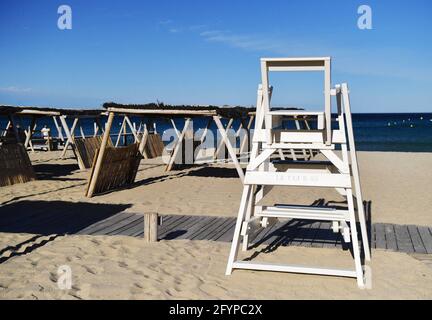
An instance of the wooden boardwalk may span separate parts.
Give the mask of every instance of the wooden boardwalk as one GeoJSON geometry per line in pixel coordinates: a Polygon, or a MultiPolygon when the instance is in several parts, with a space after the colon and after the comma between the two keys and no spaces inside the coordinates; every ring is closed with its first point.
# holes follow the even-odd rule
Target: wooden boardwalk
{"type": "MultiPolygon", "coordinates": [[[[131,205],[116,204],[88,203],[61,201],[21,200],[0,206],[0,232],[11,233],[25,233],[44,236],[59,236],[67,234],[104,235],[121,235],[137,237],[143,237],[144,224],[142,213],[127,212],[131,205]]],[[[252,246],[259,244],[266,244],[269,251],[278,246],[287,246],[292,245],[309,247],[348,248],[343,242],[339,233],[333,233],[331,229],[331,222],[295,220],[282,221],[270,228],[263,229],[256,239],[252,242],[252,246]]],[[[231,242],[235,225],[235,218],[209,216],[163,215],[163,222],[158,231],[158,239],[163,240],[178,240],[183,239],[231,242]]],[[[432,228],[424,226],[406,225],[400,225],[377,223],[369,226],[371,246],[373,248],[411,253],[432,254],[432,228]]]]}
{"type": "MultiPolygon", "coordinates": [[[[252,247],[256,245],[265,244],[271,247],[292,245],[310,247],[343,248],[347,247],[343,242],[340,233],[334,234],[331,229],[331,222],[327,222],[296,220],[281,221],[270,228],[263,229],[253,242],[252,247]]],[[[168,215],[163,217],[163,224],[158,229],[158,240],[179,240],[183,239],[196,240],[203,240],[231,242],[235,225],[235,218],[204,216],[168,215]]],[[[371,248],[375,248],[408,253],[415,253],[432,254],[432,228],[423,226],[376,223],[370,227],[371,248]]],[[[138,237],[143,237],[143,214],[121,212],[99,222],[93,224],[77,232],[77,234],[94,235],[122,235],[138,237]]]]}

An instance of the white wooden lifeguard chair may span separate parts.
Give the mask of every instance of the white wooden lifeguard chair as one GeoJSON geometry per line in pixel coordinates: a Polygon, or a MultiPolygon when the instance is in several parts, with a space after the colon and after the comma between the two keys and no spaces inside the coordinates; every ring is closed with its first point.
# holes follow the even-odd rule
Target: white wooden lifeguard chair
{"type": "Polygon", "coordinates": [[[230,275],[233,269],[246,269],[353,277],[357,279],[358,286],[363,287],[365,282],[357,231],[356,219],[357,215],[361,231],[361,240],[365,260],[370,261],[370,252],[354,140],[348,88],[346,82],[331,89],[331,57],[317,58],[261,58],[262,83],[258,88],[258,93],[255,128],[253,136],[251,156],[246,170],[242,195],[233,240],[225,274],[230,275]],[[238,252],[243,239],[243,250],[247,250],[249,241],[264,228],[271,226],[278,218],[285,219],[305,219],[319,221],[331,221],[333,231],[342,233],[344,242],[352,244],[354,263],[354,268],[350,270],[331,268],[276,264],[238,260],[238,252]],[[322,71],[324,75],[324,111],[316,112],[297,110],[272,110],[270,104],[272,89],[269,83],[269,71],[322,71]],[[262,206],[256,205],[273,186],[293,186],[334,188],[347,200],[347,209],[327,207],[305,206],[276,204],[272,206],[262,206]],[[317,166],[314,160],[303,162],[301,166],[292,161],[281,169],[276,159],[281,150],[298,150],[300,149],[312,150],[323,155],[328,160],[324,166],[317,166]],[[310,130],[285,130],[281,125],[283,119],[298,119],[299,117],[306,118],[310,121],[315,121],[315,127],[310,130]],[[332,128],[332,96],[336,101],[337,109],[336,118],[337,128],[332,128]],[[336,146],[340,146],[340,153],[335,152],[336,146]]]}

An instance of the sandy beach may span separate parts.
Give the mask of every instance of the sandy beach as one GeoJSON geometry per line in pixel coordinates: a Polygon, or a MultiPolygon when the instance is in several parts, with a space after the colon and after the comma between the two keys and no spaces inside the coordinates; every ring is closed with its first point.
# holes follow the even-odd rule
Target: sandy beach
{"type": "MultiPolygon", "coordinates": [[[[4,230],[0,235],[0,299],[18,298],[43,299],[59,298],[70,299],[153,299],[302,299],[306,298],[327,299],[375,299],[379,298],[400,299],[432,299],[432,267],[429,255],[416,255],[378,250],[374,250],[372,260],[372,290],[359,290],[354,279],[248,271],[236,271],[228,278],[224,274],[229,248],[229,243],[205,241],[163,241],[147,245],[142,239],[122,236],[40,236],[30,233],[8,232],[4,230]],[[71,290],[58,290],[57,285],[57,267],[65,264],[71,266],[73,283],[71,290]]],[[[88,171],[79,171],[74,158],[59,160],[59,152],[29,154],[38,176],[37,181],[1,188],[0,202],[5,205],[36,201],[61,201],[65,202],[124,205],[126,211],[137,212],[153,211],[164,214],[236,216],[241,192],[241,185],[234,168],[229,165],[197,166],[179,171],[165,172],[161,159],[142,161],[136,181],[133,187],[90,198],[83,197],[88,171]]],[[[432,153],[359,152],[359,158],[364,201],[370,201],[372,222],[432,226],[432,170],[425,170],[432,162],[432,153]]],[[[261,248],[254,249],[264,261],[284,260],[301,263],[313,262],[329,266],[351,264],[352,260],[347,251],[294,247],[283,247],[270,254],[263,253],[261,248]]],[[[268,201],[283,196],[286,202],[310,204],[319,198],[329,202],[342,200],[334,190],[313,190],[306,193],[300,188],[280,189],[275,187],[263,201],[268,201]]]]}

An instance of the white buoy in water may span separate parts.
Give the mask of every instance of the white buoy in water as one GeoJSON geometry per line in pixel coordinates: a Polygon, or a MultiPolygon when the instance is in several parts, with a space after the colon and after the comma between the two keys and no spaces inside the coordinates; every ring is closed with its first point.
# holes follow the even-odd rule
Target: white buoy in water
{"type": "Polygon", "coordinates": [[[412,128],[415,126],[412,124],[409,126],[412,128]]]}
{"type": "Polygon", "coordinates": [[[388,122],[388,126],[391,126],[391,124],[392,123],[388,122]]]}
{"type": "Polygon", "coordinates": [[[420,120],[423,120],[423,117],[421,115],[420,120]]]}

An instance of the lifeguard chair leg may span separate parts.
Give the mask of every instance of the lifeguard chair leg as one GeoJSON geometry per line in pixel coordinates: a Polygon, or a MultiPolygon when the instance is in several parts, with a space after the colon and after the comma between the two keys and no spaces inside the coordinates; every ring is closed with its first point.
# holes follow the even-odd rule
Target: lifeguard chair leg
{"type": "Polygon", "coordinates": [[[251,185],[245,185],[243,189],[240,205],[233,238],[231,246],[230,254],[228,260],[226,271],[226,275],[230,275],[232,272],[234,262],[237,258],[240,242],[240,234],[242,225],[245,218],[246,208],[247,210],[248,201],[250,201],[251,191],[252,190],[251,185]]]}

